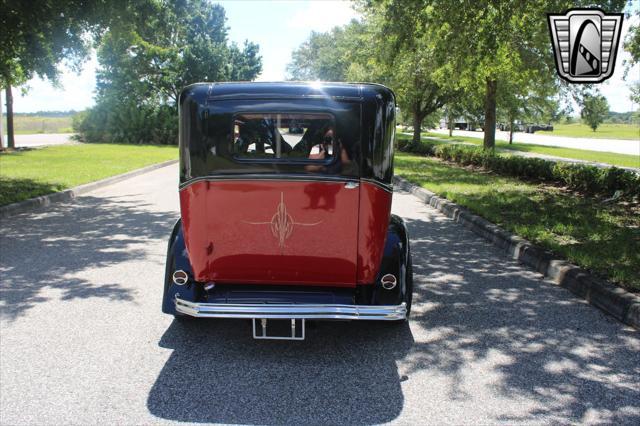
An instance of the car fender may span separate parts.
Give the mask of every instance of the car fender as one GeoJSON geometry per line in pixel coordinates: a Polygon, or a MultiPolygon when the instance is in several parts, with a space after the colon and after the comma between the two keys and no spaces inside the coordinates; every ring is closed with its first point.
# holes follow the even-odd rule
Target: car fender
{"type": "Polygon", "coordinates": [[[192,301],[196,301],[201,294],[202,289],[193,279],[192,269],[190,264],[188,252],[185,245],[181,219],[178,219],[174,226],[169,240],[166,259],[165,280],[162,309],[163,312],[169,314],[176,314],[174,301],[177,293],[181,299],[192,301]],[[172,279],[173,272],[177,270],[184,270],[190,278],[188,283],[180,286],[174,283],[172,279]]]}
{"type": "Polygon", "coordinates": [[[372,304],[383,305],[396,305],[401,303],[406,300],[406,293],[411,290],[410,286],[407,281],[407,270],[410,253],[408,232],[404,220],[399,216],[392,214],[391,216],[386,238],[383,257],[381,263],[380,269],[375,281],[372,304]],[[384,289],[381,282],[383,277],[388,274],[393,274],[397,280],[396,286],[390,290],[384,289]]]}

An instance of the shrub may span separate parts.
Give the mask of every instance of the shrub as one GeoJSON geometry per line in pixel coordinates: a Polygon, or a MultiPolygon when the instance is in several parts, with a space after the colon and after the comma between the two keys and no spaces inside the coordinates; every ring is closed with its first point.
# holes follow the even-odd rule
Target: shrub
{"type": "Polygon", "coordinates": [[[415,144],[412,143],[411,139],[400,139],[400,137],[397,141],[397,147],[399,151],[421,155],[434,156],[434,149],[435,145],[430,143],[422,142],[415,144]]]}
{"type": "Polygon", "coordinates": [[[166,105],[156,106],[139,106],[127,104],[112,105],[108,103],[92,108],[82,113],[73,122],[74,130],[78,133],[81,140],[88,142],[107,142],[137,144],[178,144],[178,122],[177,113],[174,108],[166,105]]]}
{"type": "Polygon", "coordinates": [[[625,194],[636,196],[640,196],[640,176],[625,170],[614,167],[602,169],[600,179],[600,186],[611,192],[621,189],[625,194]]]}
{"type": "MultiPolygon", "coordinates": [[[[601,194],[610,195],[619,190],[629,196],[640,196],[640,175],[633,172],[614,167],[606,168],[600,168],[590,165],[555,162],[542,159],[516,156],[500,156],[491,151],[486,151],[479,147],[445,144],[433,146],[428,150],[424,149],[426,155],[432,155],[447,161],[451,161],[463,165],[470,165],[479,166],[499,174],[542,181],[557,182],[564,184],[571,188],[591,194],[601,194]]],[[[421,153],[409,144],[406,148],[407,152],[421,153]]]]}
{"type": "Polygon", "coordinates": [[[555,178],[560,181],[565,183],[569,187],[585,191],[590,193],[597,192],[598,186],[598,174],[599,170],[596,167],[565,163],[556,163],[553,170],[555,178]]]}

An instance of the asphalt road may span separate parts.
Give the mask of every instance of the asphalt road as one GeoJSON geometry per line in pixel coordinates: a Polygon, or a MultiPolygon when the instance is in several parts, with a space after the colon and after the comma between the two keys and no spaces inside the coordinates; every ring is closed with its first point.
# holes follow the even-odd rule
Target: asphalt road
{"type": "Polygon", "coordinates": [[[0,327],[0,424],[142,424],[161,423],[368,424],[390,422],[402,424],[640,423],[640,335],[508,258],[485,241],[404,193],[395,194],[393,209],[407,219],[412,238],[416,288],[413,317],[408,326],[371,323],[323,322],[307,330],[306,342],[253,341],[248,321],[212,320],[181,324],[160,313],[166,241],[177,213],[177,166],[171,166],[107,187],[41,213],[25,214],[0,223],[1,322],[0,327]]]}
{"type": "MultiPolygon", "coordinates": [[[[636,155],[640,157],[640,129],[638,129],[638,137],[634,140],[608,139],[580,138],[557,136],[553,136],[540,133],[529,134],[521,132],[514,132],[514,142],[534,144],[588,150],[606,152],[611,152],[630,155],[636,155]]],[[[477,131],[472,131],[454,130],[454,136],[465,136],[483,139],[485,132],[477,131]]],[[[509,132],[496,130],[496,140],[509,141],[509,132]]],[[[448,130],[444,129],[435,129],[434,132],[444,134],[448,134],[448,130]]]]}

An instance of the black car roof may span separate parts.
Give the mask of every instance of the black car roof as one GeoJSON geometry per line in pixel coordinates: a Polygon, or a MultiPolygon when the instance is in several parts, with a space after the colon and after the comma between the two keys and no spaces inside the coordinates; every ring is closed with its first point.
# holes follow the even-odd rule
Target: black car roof
{"type": "Polygon", "coordinates": [[[220,82],[216,83],[198,83],[186,87],[183,92],[207,90],[207,98],[243,98],[250,97],[269,98],[292,97],[323,97],[334,98],[365,99],[380,95],[388,99],[393,99],[393,92],[383,85],[370,83],[315,82],[220,82]]]}

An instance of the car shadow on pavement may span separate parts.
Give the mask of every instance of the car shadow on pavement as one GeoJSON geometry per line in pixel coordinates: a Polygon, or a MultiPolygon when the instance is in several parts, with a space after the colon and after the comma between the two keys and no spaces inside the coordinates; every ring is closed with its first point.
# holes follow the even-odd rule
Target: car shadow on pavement
{"type": "Polygon", "coordinates": [[[529,400],[532,408],[513,414],[496,415],[492,422],[550,422],[555,423],[591,421],[620,424],[640,424],[640,337],[637,331],[625,326],[574,296],[568,291],[545,280],[538,274],[510,259],[493,246],[470,231],[438,215],[428,221],[416,218],[407,220],[412,242],[416,288],[415,305],[411,321],[416,341],[401,367],[410,379],[417,372],[445,373],[453,378],[449,391],[451,400],[473,398],[468,381],[486,381],[486,388],[476,388],[474,392],[492,391],[500,398],[529,400]],[[429,331],[429,341],[422,341],[418,328],[429,331]]]}
{"type": "Polygon", "coordinates": [[[99,279],[89,280],[81,277],[82,273],[97,268],[102,268],[141,258],[146,255],[145,244],[152,240],[165,240],[170,233],[177,216],[176,212],[153,212],[145,203],[128,200],[124,197],[101,197],[83,196],[70,203],[56,205],[44,210],[2,219],[0,226],[0,272],[2,279],[0,286],[0,314],[2,318],[10,321],[18,318],[36,305],[57,296],[63,300],[94,297],[120,301],[134,301],[133,290],[123,285],[122,277],[111,278],[104,276],[99,279]]]}
{"type": "Polygon", "coordinates": [[[147,399],[147,407],[153,415],[170,420],[201,423],[213,422],[254,424],[311,423],[373,424],[395,420],[404,409],[421,410],[423,422],[439,422],[428,417],[442,407],[430,405],[444,389],[451,416],[457,404],[476,399],[491,416],[482,419],[492,423],[601,421],[606,423],[637,424],[640,419],[640,343],[637,332],[624,326],[512,260],[464,228],[438,215],[426,220],[419,216],[406,218],[412,239],[415,287],[413,311],[410,326],[392,327],[387,324],[319,322],[303,342],[268,342],[251,340],[249,322],[234,320],[195,321],[185,324],[174,321],[160,339],[160,346],[174,350],[154,384],[147,399]],[[400,383],[419,383],[419,407],[407,407],[400,383]],[[437,388],[429,377],[446,377],[449,385],[437,388]],[[520,405],[499,403],[515,399],[527,402],[520,405]]]}
{"type": "Polygon", "coordinates": [[[407,323],[393,324],[367,321],[359,322],[312,322],[307,327],[307,340],[299,342],[252,340],[249,320],[200,320],[181,322],[174,320],[161,338],[160,346],[174,350],[148,395],[147,406],[151,413],[161,418],[183,422],[263,424],[375,424],[391,421],[399,415],[404,403],[396,361],[406,355],[414,342],[407,323]]]}
{"type": "Polygon", "coordinates": [[[159,341],[161,347],[173,350],[149,392],[146,406],[153,415],[168,420],[199,423],[290,424],[373,424],[408,418],[425,423],[590,423],[640,424],[640,339],[637,333],[499,252],[494,246],[452,221],[409,204],[407,211],[396,212],[404,216],[411,234],[415,284],[413,312],[409,324],[400,327],[366,322],[319,322],[303,342],[268,342],[251,340],[250,322],[237,320],[173,321],[159,341]]]}

